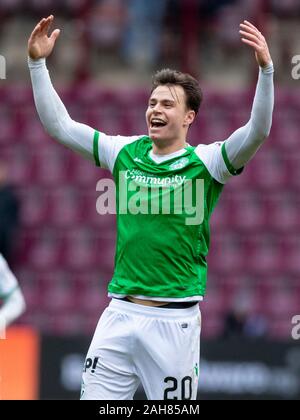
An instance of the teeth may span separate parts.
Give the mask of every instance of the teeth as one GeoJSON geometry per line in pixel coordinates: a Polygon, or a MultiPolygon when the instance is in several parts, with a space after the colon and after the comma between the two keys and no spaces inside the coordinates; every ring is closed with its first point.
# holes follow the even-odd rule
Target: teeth
{"type": "Polygon", "coordinates": [[[154,124],[160,124],[165,125],[166,123],[166,122],[160,119],[153,119],[151,122],[152,126],[154,124]]]}

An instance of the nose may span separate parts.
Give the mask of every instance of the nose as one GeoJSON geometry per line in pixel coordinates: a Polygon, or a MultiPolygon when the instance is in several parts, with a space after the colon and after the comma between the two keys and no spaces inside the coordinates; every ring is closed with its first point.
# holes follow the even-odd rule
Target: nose
{"type": "Polygon", "coordinates": [[[153,112],[154,114],[162,112],[161,111],[161,106],[158,102],[152,109],[153,109],[153,112]]]}

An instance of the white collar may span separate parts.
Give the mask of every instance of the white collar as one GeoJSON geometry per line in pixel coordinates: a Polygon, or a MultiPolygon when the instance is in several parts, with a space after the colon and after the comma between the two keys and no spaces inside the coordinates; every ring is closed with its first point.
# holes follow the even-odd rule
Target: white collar
{"type": "Polygon", "coordinates": [[[152,149],[149,154],[152,160],[156,163],[161,163],[168,160],[178,157],[182,155],[186,152],[186,149],[181,149],[181,150],[174,152],[170,154],[164,155],[159,155],[154,153],[152,149]]]}

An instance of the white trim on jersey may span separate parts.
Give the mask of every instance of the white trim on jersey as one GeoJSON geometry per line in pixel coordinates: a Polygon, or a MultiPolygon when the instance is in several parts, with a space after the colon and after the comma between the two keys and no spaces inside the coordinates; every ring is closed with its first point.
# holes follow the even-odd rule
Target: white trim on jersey
{"type": "Polygon", "coordinates": [[[152,160],[156,163],[159,164],[171,159],[178,157],[179,157],[185,153],[186,153],[186,149],[182,149],[180,150],[175,152],[167,155],[158,155],[153,152],[153,150],[150,151],[149,155],[152,160]]]}
{"type": "Polygon", "coordinates": [[[199,145],[195,150],[195,152],[199,158],[204,164],[211,176],[221,184],[225,184],[232,176],[227,168],[223,158],[221,150],[223,143],[218,142],[208,145],[199,145]]]}
{"type": "Polygon", "coordinates": [[[102,168],[109,169],[112,174],[114,166],[118,156],[121,151],[125,146],[134,142],[144,137],[145,136],[135,136],[131,137],[117,136],[109,136],[105,134],[100,132],[98,144],[99,157],[100,163],[102,168]]]}

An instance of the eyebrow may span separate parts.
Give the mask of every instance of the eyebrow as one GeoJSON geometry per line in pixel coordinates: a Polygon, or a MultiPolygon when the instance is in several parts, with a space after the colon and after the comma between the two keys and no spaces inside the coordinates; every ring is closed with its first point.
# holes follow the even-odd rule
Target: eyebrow
{"type": "MultiPolygon", "coordinates": [[[[159,101],[161,102],[175,104],[176,102],[175,100],[171,99],[163,99],[159,101]]],[[[149,103],[153,102],[157,102],[159,100],[155,98],[150,98],[149,101],[149,103]]]]}

